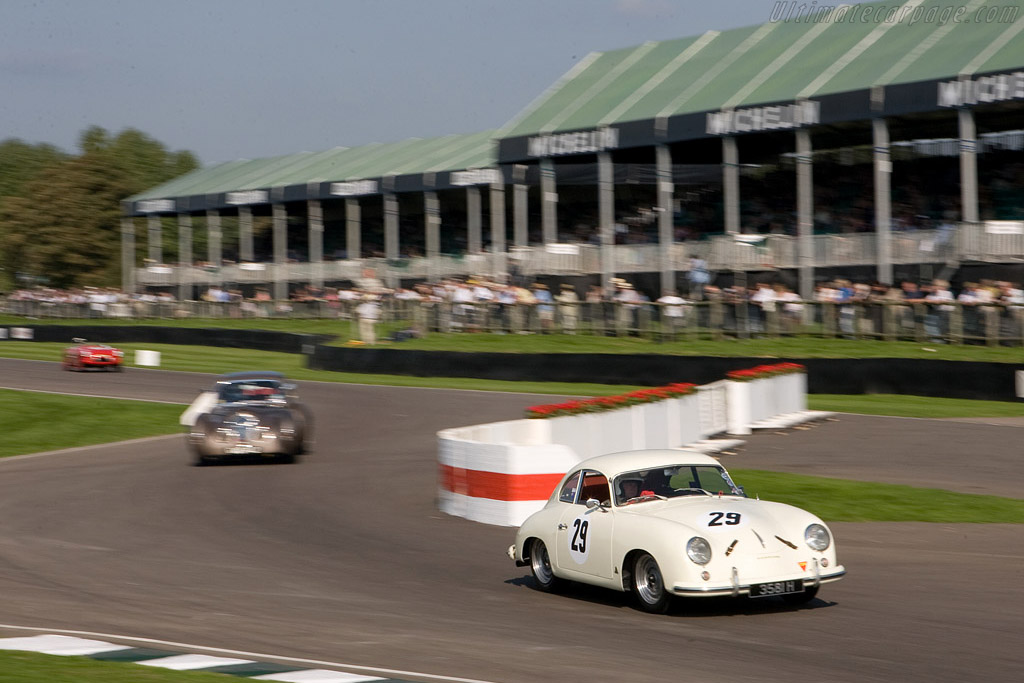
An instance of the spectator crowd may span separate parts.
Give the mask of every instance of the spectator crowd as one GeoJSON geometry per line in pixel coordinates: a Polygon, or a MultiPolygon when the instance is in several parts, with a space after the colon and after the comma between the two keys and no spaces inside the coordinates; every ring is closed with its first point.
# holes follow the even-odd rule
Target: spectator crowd
{"type": "Polygon", "coordinates": [[[129,294],[114,288],[89,287],[66,290],[45,287],[15,290],[3,300],[6,312],[43,317],[312,317],[338,318],[358,322],[359,337],[366,343],[378,342],[377,322],[408,322],[407,336],[438,332],[488,331],[497,333],[636,334],[654,328],[673,339],[686,329],[716,330],[735,336],[808,332],[811,325],[824,325],[840,335],[855,337],[902,335],[908,330],[919,329],[931,340],[943,341],[954,331],[966,337],[991,335],[992,315],[996,315],[996,334],[1001,338],[1023,337],[1024,293],[1019,283],[990,279],[963,283],[955,289],[942,278],[921,283],[907,279],[896,285],[835,279],[818,283],[810,300],[804,300],[784,282],[718,285],[705,278],[691,279],[689,291],[650,293],[623,278],[612,278],[607,287],[594,283],[523,281],[502,284],[480,277],[452,278],[391,289],[370,273],[347,287],[301,287],[292,291],[287,301],[275,301],[267,288],[258,287],[245,294],[238,288],[213,285],[201,292],[196,301],[180,302],[168,291],[129,294]]]}

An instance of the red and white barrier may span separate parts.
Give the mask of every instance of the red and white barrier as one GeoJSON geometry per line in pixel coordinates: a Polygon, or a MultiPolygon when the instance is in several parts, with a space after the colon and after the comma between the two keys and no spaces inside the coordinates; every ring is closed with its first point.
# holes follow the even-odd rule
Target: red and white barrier
{"type": "Polygon", "coordinates": [[[438,507],[445,513],[492,525],[515,526],[544,504],[563,475],[581,459],[569,446],[551,442],[551,421],[522,419],[439,431],[438,482],[438,507]]]}

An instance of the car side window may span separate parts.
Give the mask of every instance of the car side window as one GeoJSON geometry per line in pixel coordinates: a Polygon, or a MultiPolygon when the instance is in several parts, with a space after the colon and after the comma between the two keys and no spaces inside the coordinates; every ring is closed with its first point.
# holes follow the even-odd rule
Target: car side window
{"type": "Polygon", "coordinates": [[[581,472],[575,472],[564,484],[559,494],[559,498],[560,502],[572,503],[575,501],[576,493],[579,483],[581,472]]]}
{"type": "Polygon", "coordinates": [[[588,499],[595,499],[604,504],[610,503],[610,499],[608,479],[603,474],[592,471],[588,471],[584,473],[581,491],[578,501],[579,504],[585,504],[588,499]]]}

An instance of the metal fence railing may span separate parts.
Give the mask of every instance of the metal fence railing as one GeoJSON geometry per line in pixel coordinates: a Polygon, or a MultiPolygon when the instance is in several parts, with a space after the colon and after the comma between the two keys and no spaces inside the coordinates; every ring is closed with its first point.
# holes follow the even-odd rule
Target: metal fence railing
{"type": "MultiPolygon", "coordinates": [[[[724,299],[676,305],[609,301],[568,304],[538,304],[462,303],[408,300],[387,297],[380,301],[383,332],[420,336],[441,333],[479,332],[497,334],[556,334],[639,337],[665,342],[705,339],[802,337],[1024,346],[1024,305],[881,301],[833,302],[771,302],[764,304],[724,299]]],[[[0,312],[37,320],[61,318],[86,319],[214,319],[263,318],[356,320],[359,301],[266,301],[244,300],[223,303],[199,301],[133,301],[97,305],[0,299],[0,312]]],[[[354,329],[339,332],[356,336],[354,329]]]]}

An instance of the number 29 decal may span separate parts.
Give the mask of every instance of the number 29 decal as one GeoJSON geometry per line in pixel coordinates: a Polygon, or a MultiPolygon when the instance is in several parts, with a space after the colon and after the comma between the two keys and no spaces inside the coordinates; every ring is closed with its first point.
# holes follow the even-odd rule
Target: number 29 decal
{"type": "Polygon", "coordinates": [[[568,530],[568,541],[570,554],[575,562],[582,565],[586,562],[589,550],[589,538],[588,538],[590,522],[586,517],[581,516],[574,519],[570,524],[568,530]]]}
{"type": "Polygon", "coordinates": [[[723,531],[740,526],[745,526],[745,521],[740,513],[734,512],[713,511],[704,514],[705,525],[709,531],[723,531]]]}

